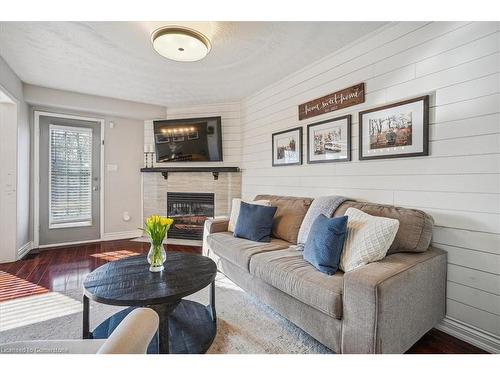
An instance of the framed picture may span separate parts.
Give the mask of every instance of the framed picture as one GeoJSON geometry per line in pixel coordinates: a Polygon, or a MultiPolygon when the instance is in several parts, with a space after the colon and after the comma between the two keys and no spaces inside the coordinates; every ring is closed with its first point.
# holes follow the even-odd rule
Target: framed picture
{"type": "Polygon", "coordinates": [[[307,163],[340,162],[351,161],[351,115],[345,116],[314,123],[307,126],[307,163]]]}
{"type": "Polygon", "coordinates": [[[173,136],[172,139],[173,142],[181,142],[185,141],[185,137],[183,136],[173,136]]]}
{"type": "Polygon", "coordinates": [[[157,143],[159,144],[168,143],[170,142],[170,137],[162,134],[155,134],[156,142],[157,143]]]}
{"type": "Polygon", "coordinates": [[[194,140],[199,139],[199,135],[198,131],[193,131],[189,133],[188,132],[187,139],[190,140],[194,140]]]}
{"type": "Polygon", "coordinates": [[[299,127],[272,134],[272,165],[277,166],[298,165],[302,164],[302,127],[299,127]]]}
{"type": "Polygon", "coordinates": [[[422,156],[429,155],[428,147],[429,95],[417,98],[408,100],[360,112],[359,115],[359,159],[362,160],[405,157],[422,156]]]}

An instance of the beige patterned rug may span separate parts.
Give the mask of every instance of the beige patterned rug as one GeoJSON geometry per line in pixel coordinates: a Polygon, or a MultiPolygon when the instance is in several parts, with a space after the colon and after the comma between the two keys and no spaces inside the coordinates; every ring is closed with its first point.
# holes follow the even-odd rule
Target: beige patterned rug
{"type": "MultiPolygon", "coordinates": [[[[254,354],[269,353],[332,353],[324,346],[266,306],[255,300],[220,273],[216,282],[216,304],[218,320],[218,328],[217,335],[208,353],[249,353],[254,354]]],[[[81,290],[74,290],[64,294],[54,292],[43,295],[21,298],[8,303],[0,303],[0,343],[24,340],[57,339],[72,339],[79,338],[81,334],[81,290]]],[[[91,302],[91,327],[94,327],[121,308],[114,307],[91,302]]],[[[202,290],[188,298],[208,305],[208,290],[202,290]]]]}

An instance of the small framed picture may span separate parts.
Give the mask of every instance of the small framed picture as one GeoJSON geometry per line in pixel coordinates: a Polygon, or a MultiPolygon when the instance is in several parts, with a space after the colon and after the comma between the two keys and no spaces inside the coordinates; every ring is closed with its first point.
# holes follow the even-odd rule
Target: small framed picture
{"type": "Polygon", "coordinates": [[[199,139],[199,135],[198,131],[193,131],[187,134],[187,139],[190,140],[194,140],[199,139]]]}
{"type": "Polygon", "coordinates": [[[159,144],[168,143],[170,142],[170,137],[162,134],[155,134],[156,142],[157,143],[159,144]]]}
{"type": "Polygon", "coordinates": [[[428,142],[429,142],[429,131],[428,127],[429,117],[429,95],[420,97],[360,112],[359,115],[359,159],[363,160],[406,157],[421,156],[425,156],[429,154],[428,142]]]}
{"type": "Polygon", "coordinates": [[[299,127],[272,134],[272,166],[302,165],[302,127],[299,127]]]}
{"type": "Polygon", "coordinates": [[[319,122],[308,125],[307,130],[307,163],[340,162],[351,161],[351,115],[346,116],[340,117],[319,122]]]}
{"type": "Polygon", "coordinates": [[[183,136],[174,136],[173,138],[172,136],[172,141],[175,142],[181,142],[185,141],[185,137],[183,136]]]}

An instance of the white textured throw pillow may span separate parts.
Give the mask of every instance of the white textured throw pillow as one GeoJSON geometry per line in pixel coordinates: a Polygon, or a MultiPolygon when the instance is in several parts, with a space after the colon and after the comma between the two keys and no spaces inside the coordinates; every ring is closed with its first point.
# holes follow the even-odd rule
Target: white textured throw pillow
{"type": "Polygon", "coordinates": [[[399,221],[391,218],[373,216],[351,207],[346,211],[345,215],[348,216],[348,231],[339,267],[342,271],[347,272],[366,264],[380,260],[384,258],[395,237],[399,227],[399,221]]]}
{"type": "Polygon", "coordinates": [[[228,231],[233,232],[235,228],[240,211],[241,201],[245,202],[245,203],[258,205],[265,206],[271,206],[271,202],[268,200],[246,201],[243,200],[238,198],[233,198],[232,202],[230,218],[229,219],[228,227],[228,231]]]}

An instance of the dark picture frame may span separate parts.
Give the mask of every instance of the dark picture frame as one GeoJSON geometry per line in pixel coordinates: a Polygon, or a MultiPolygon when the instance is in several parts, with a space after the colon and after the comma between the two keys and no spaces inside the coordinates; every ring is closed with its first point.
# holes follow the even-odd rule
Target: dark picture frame
{"type": "Polygon", "coordinates": [[[173,136],[172,139],[173,142],[184,142],[185,140],[185,136],[173,136]]]}
{"type": "MultiPolygon", "coordinates": [[[[429,95],[419,97],[398,102],[382,106],[359,112],[359,160],[385,159],[424,156],[429,156],[429,95]],[[378,129],[377,141],[374,143],[370,137],[369,144],[371,149],[378,150],[381,154],[365,156],[364,152],[368,150],[363,139],[367,129],[366,126],[374,126],[370,123],[369,115],[376,117],[375,113],[385,111],[380,116],[378,120],[380,125],[378,129]],[[415,119],[412,112],[407,114],[409,120],[401,113],[402,107],[417,103],[422,102],[422,110],[418,112],[418,117],[415,119]],[[391,127],[387,110],[394,109],[391,119],[396,119],[394,127],[391,127]],[[389,131],[382,132],[383,122],[389,120],[389,131]],[[412,148],[417,148],[417,151],[407,151],[412,148]],[[408,138],[410,138],[410,144],[405,144],[408,138]],[[384,137],[380,137],[382,133],[386,133],[384,137]],[[400,129],[400,123],[404,123],[400,129]],[[402,152],[397,152],[399,148],[402,152]],[[382,139],[381,143],[378,139],[382,139]]],[[[370,128],[367,133],[370,134],[370,128]]],[[[367,135],[371,137],[374,135],[367,135]]]]}
{"type": "Polygon", "coordinates": [[[199,139],[199,135],[198,131],[194,131],[187,134],[187,139],[190,140],[194,140],[199,139]]]}
{"type": "Polygon", "coordinates": [[[302,165],[303,161],[302,153],[303,131],[303,127],[294,127],[296,128],[288,129],[283,131],[277,132],[272,134],[272,166],[281,166],[302,165]],[[292,162],[286,163],[287,162],[277,163],[275,159],[275,155],[278,155],[278,149],[275,148],[278,146],[278,148],[283,148],[283,152],[290,151],[285,149],[287,147],[296,147],[296,152],[298,153],[296,162],[292,162]],[[290,146],[277,145],[277,141],[276,140],[278,137],[283,139],[287,133],[290,133],[290,138],[291,136],[295,146],[292,146],[292,142],[289,142],[290,146]],[[293,138],[295,136],[296,139],[293,138]]]}
{"type": "Polygon", "coordinates": [[[349,115],[342,116],[310,124],[307,127],[307,164],[323,163],[342,162],[346,162],[351,161],[351,152],[352,148],[351,143],[351,137],[352,117],[349,113],[349,115]],[[330,123],[334,126],[334,123],[343,121],[345,120],[347,122],[345,131],[346,139],[346,150],[341,150],[338,152],[346,152],[346,158],[336,158],[320,160],[313,160],[312,153],[315,151],[311,149],[312,133],[316,127],[330,123]]]}
{"type": "Polygon", "coordinates": [[[168,135],[159,134],[155,134],[155,142],[159,144],[169,143],[170,141],[170,136],[168,135]]]}

